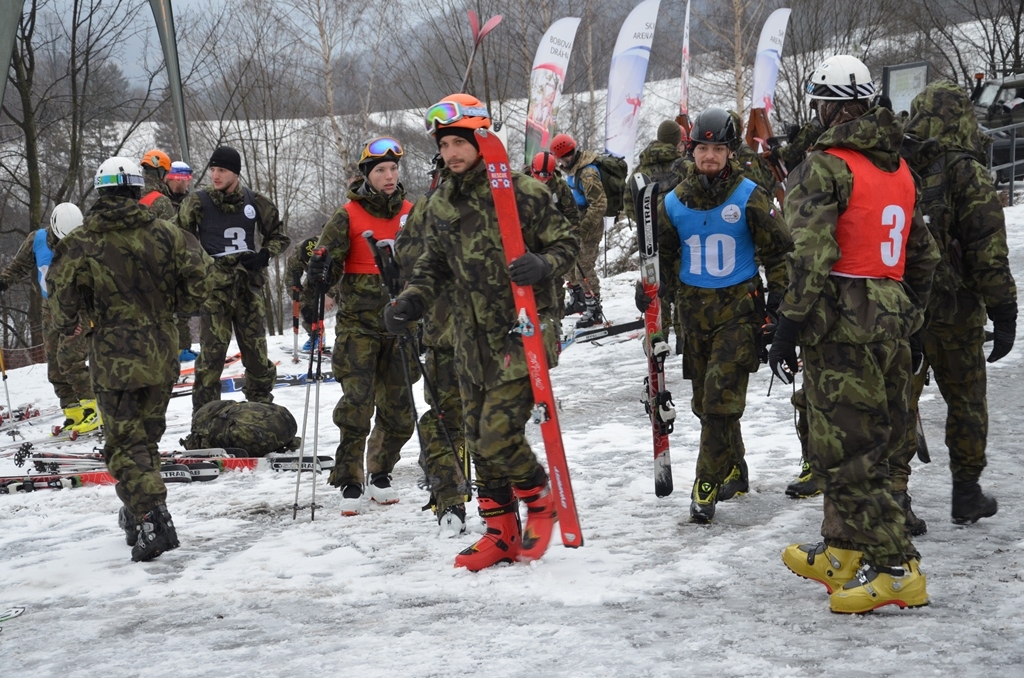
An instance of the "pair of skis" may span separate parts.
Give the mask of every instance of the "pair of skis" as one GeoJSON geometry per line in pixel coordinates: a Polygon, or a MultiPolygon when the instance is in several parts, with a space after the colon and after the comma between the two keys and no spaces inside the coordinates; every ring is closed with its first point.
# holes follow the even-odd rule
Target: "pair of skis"
{"type": "Polygon", "coordinates": [[[654,460],[655,494],[659,497],[666,497],[673,492],[673,483],[669,447],[669,435],[674,428],[675,410],[671,395],[666,386],[664,362],[672,352],[663,329],[660,296],[660,276],[658,252],[657,213],[657,196],[658,186],[642,174],[636,173],[630,179],[629,183],[638,222],[637,233],[641,266],[641,277],[644,293],[651,301],[644,315],[645,342],[644,346],[648,361],[648,375],[645,379],[642,401],[652,424],[654,460]]]}

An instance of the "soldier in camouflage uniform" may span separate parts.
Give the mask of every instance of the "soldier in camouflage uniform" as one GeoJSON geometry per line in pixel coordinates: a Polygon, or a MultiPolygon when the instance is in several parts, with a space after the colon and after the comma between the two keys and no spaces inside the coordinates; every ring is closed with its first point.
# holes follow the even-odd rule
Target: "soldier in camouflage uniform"
{"type": "Polygon", "coordinates": [[[168,196],[170,192],[165,180],[172,167],[171,160],[167,154],[157,149],[153,149],[146,152],[141,159],[141,164],[146,182],[139,202],[149,208],[156,218],[174,221],[177,214],[177,208],[168,196]]]}
{"type": "MultiPolygon", "coordinates": [[[[754,294],[764,295],[757,261],[764,263],[773,305],[786,287],[785,253],[791,248],[790,238],[763,189],[742,176],[737,165],[730,158],[739,141],[731,116],[723,109],[711,108],[701,113],[694,121],[689,149],[695,162],[687,163],[682,181],[659,205],[659,258],[662,271],[679,271],[679,276],[668,289],[675,289],[675,299],[685,326],[675,329],[684,339],[683,376],[692,383],[691,409],[701,422],[701,439],[690,511],[691,522],[708,523],[714,518],[716,503],[746,492],[749,486],[740,427],[749,375],[760,367],[755,337],[763,322],[754,294]]],[[[637,307],[643,312],[650,301],[637,286],[637,307]]]]}
{"type": "MultiPolygon", "coordinates": [[[[455,359],[454,326],[451,303],[451,291],[446,285],[431,307],[425,310],[420,341],[424,356],[425,379],[432,385],[437,397],[436,402],[428,388],[424,393],[429,409],[420,418],[419,429],[423,437],[419,463],[425,474],[425,488],[432,492],[429,504],[438,520],[440,534],[453,538],[466,531],[466,516],[465,501],[472,491],[467,485],[468,461],[464,435],[464,420],[455,359]],[[438,412],[442,415],[447,439],[439,428],[438,412]],[[459,458],[447,443],[449,439],[463,458],[459,458]]],[[[426,208],[436,188],[414,204],[407,221],[395,242],[395,257],[406,279],[425,248],[426,208]]],[[[442,170],[442,177],[451,174],[442,170]]]]}
{"type": "MultiPolygon", "coordinates": [[[[312,349],[312,323],[316,318],[315,299],[316,295],[313,285],[304,285],[303,279],[319,237],[308,238],[298,244],[286,262],[284,278],[290,282],[291,292],[299,296],[299,316],[303,328],[309,336],[301,349],[304,353],[312,349]]],[[[333,298],[329,296],[325,302],[325,313],[334,309],[333,298]]]]}
{"type": "Polygon", "coordinates": [[[556,366],[558,341],[557,280],[573,266],[580,247],[567,220],[556,210],[546,188],[534,179],[513,172],[515,198],[527,252],[507,266],[490,187],[473,130],[490,127],[490,117],[482,102],[468,94],[454,94],[428,109],[426,120],[451,176],[431,197],[425,209],[425,250],[414,266],[409,286],[384,313],[390,329],[422,317],[445,285],[451,284],[455,331],[455,356],[464,408],[467,444],[475,466],[479,508],[489,530],[483,538],[456,557],[455,565],[476,571],[504,561],[538,559],[548,546],[556,517],[554,500],[545,472],[526,440],[525,427],[534,403],[521,339],[514,330],[518,325],[510,281],[533,286],[549,365],[556,366]],[[517,498],[528,505],[528,520],[524,530],[520,531],[517,498]]]}
{"type": "Polygon", "coordinates": [[[333,361],[333,371],[343,394],[334,410],[334,423],[340,428],[340,437],[330,483],[342,491],[341,509],[343,516],[361,513],[364,486],[369,499],[380,504],[394,504],[400,499],[391,482],[391,473],[399,459],[402,446],[411,438],[415,425],[405,367],[413,364],[412,343],[385,330],[382,312],[390,300],[372,253],[363,233],[370,230],[378,241],[394,239],[412,207],[398,178],[402,147],[395,139],[384,137],[369,141],[361,150],[359,166],[365,180],[348,191],[349,202],[337,210],[325,226],[316,248],[326,248],[329,259],[311,258],[308,280],[339,281],[333,361]],[[368,482],[364,477],[364,452],[368,482]]]}
{"type": "MultiPolygon", "coordinates": [[[[192,177],[192,169],[188,164],[182,161],[173,161],[171,165],[171,170],[164,179],[167,186],[167,195],[174,207],[176,220],[177,214],[184,200],[188,196],[192,177]]],[[[198,354],[192,351],[192,332],[190,324],[190,317],[186,315],[179,315],[176,324],[179,335],[179,361],[184,362],[194,361],[198,354]]]]}
{"type": "MultiPolygon", "coordinates": [[[[791,130],[786,144],[773,151],[785,165],[788,173],[793,173],[797,167],[807,156],[810,149],[824,131],[819,119],[815,117],[802,126],[791,130]]],[[[812,111],[817,104],[812,100],[812,111]]]]}
{"type": "Polygon", "coordinates": [[[792,544],[783,551],[783,562],[798,575],[824,583],[831,593],[830,606],[833,612],[862,613],[883,605],[916,606],[928,604],[925,576],[919,571],[919,554],[905,530],[903,510],[892,497],[888,463],[913,425],[909,412],[912,360],[909,336],[921,326],[938,252],[919,212],[915,212],[916,191],[912,174],[898,154],[902,134],[891,111],[868,104],[874,92],[869,71],[856,57],[841,55],[827,59],[813,74],[809,89],[826,132],[817,142],[810,156],[788,179],[785,213],[795,244],[789,259],[790,286],[779,308],[779,322],[768,358],[775,375],[789,384],[798,368],[796,346],[801,345],[810,437],[808,451],[813,471],[825,480],[822,544],[792,544]]]}
{"type": "Polygon", "coordinates": [[[178,225],[195,236],[215,262],[210,271],[212,289],[200,312],[200,354],[196,361],[195,382],[192,393],[193,413],[209,402],[220,399],[220,379],[228,346],[234,331],[245,370],[244,393],[248,401],[269,403],[273,401],[272,391],[276,378],[276,366],[267,358],[266,313],[263,291],[270,257],[280,255],[290,244],[276,206],[266,197],[243,186],[239,180],[241,160],[237,150],[222,145],[213,151],[209,164],[212,185],[188,195],[182,204],[178,216],[178,225]]]}
{"type": "Polygon", "coordinates": [[[734,159],[743,175],[753,181],[769,195],[770,199],[774,199],[778,182],[767,160],[744,142],[742,118],[738,114],[730,109],[729,113],[733,120],[740,142],[735,152],[734,159]]]}
{"type": "MultiPolygon", "coordinates": [[[[639,154],[639,163],[632,173],[644,173],[651,181],[659,184],[659,193],[664,196],[673,190],[682,179],[684,159],[679,147],[682,139],[682,131],[680,125],[673,120],[664,120],[658,128],[655,140],[651,141],[639,154]]],[[[632,197],[627,194],[624,200],[624,211],[631,220],[636,220],[632,197]]]]}
{"type": "Polygon", "coordinates": [[[80,314],[91,321],[88,334],[91,376],[105,424],[104,459],[111,474],[118,480],[115,489],[123,504],[119,519],[135,561],[146,561],[178,546],[176,531],[166,506],[166,489],[161,478],[158,444],[165,430],[165,415],[173,384],[179,372],[173,312],[196,309],[208,291],[208,258],[193,238],[170,223],[153,217],[151,211],[137,203],[144,183],[140,167],[131,159],[113,157],[101,164],[94,183],[99,197],[82,225],[58,243],[61,259],[53,279],[54,321],[63,334],[70,335],[78,328],[80,314]]]}
{"type": "MultiPolygon", "coordinates": [[[[536,154],[526,173],[547,186],[557,208],[570,223],[576,234],[582,218],[571,189],[559,170],[554,155],[546,150],[536,154]]],[[[586,293],[580,284],[571,284],[567,286],[571,300],[566,305],[564,296],[559,294],[560,318],[577,313],[584,313],[586,309],[586,293]]],[[[564,281],[559,284],[560,289],[566,286],[564,281]]]]}
{"type": "MultiPolygon", "coordinates": [[[[924,362],[915,377],[910,413],[915,418],[927,371],[931,367],[947,407],[946,438],[953,481],[952,520],[960,525],[996,514],[997,501],[983,494],[978,482],[986,463],[985,448],[988,428],[984,343],[986,314],[995,326],[995,345],[987,360],[992,363],[1006,355],[1014,344],[1017,312],[1016,286],[1009,266],[1007,240],[1003,209],[983,160],[981,136],[972,103],[959,86],[946,80],[932,83],[913,100],[902,153],[922,182],[921,207],[942,257],[935,274],[924,326],[917,336],[923,348],[924,362]]],[[[911,460],[916,451],[916,437],[911,430],[902,454],[890,460],[894,497],[903,505],[912,534],[925,533],[926,523],[913,514],[907,488],[911,460]]]]}
{"type": "Polygon", "coordinates": [[[598,258],[600,243],[604,235],[604,218],[608,203],[599,171],[594,163],[598,153],[578,149],[575,141],[570,135],[562,133],[555,136],[551,143],[551,151],[556,157],[582,215],[576,232],[580,245],[578,266],[569,271],[570,288],[581,286],[585,291],[585,309],[575,327],[584,328],[605,322],[600,302],[600,284],[595,267],[598,258]]]}
{"type": "Polygon", "coordinates": [[[54,208],[49,228],[41,228],[30,232],[9,265],[0,274],[0,293],[34,271],[43,301],[41,309],[45,356],[47,361],[47,378],[53,387],[66,417],[63,427],[85,432],[97,428],[101,423],[86,364],[87,346],[80,334],[63,337],[52,320],[47,281],[48,271],[56,266],[55,249],[61,236],[81,224],[82,212],[72,203],[62,203],[54,208]]]}

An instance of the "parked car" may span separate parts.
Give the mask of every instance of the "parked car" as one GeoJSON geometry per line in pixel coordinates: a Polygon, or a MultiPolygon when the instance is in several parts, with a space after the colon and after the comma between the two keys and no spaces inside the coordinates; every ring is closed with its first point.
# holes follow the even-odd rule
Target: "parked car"
{"type": "MultiPolygon", "coordinates": [[[[1011,162],[1011,142],[1015,141],[1015,157],[1016,164],[1013,168],[1015,179],[1024,179],[1024,127],[1016,128],[1016,137],[1014,141],[1009,131],[998,132],[992,135],[992,161],[991,166],[997,166],[1011,162]]],[[[997,184],[1010,182],[1010,168],[998,169],[998,177],[993,171],[993,179],[997,184]]],[[[988,131],[987,127],[983,125],[979,127],[983,133],[988,131]]]]}
{"type": "Polygon", "coordinates": [[[1016,74],[1003,78],[987,80],[983,85],[980,81],[971,96],[977,117],[982,124],[990,128],[996,128],[1019,122],[1024,122],[1024,74],[1016,74]]]}

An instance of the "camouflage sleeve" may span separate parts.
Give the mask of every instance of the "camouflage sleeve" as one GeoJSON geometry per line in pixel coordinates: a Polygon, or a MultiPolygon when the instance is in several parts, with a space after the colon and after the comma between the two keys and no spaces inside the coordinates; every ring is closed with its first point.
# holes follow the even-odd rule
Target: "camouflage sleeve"
{"type": "Polygon", "coordinates": [[[90,288],[89,281],[81,278],[87,274],[88,268],[82,265],[83,261],[70,245],[70,241],[66,238],[59,243],[55,249],[60,252],[61,265],[57,269],[55,275],[49,278],[50,307],[54,326],[62,335],[72,334],[78,325],[78,315],[80,311],[89,312],[84,306],[81,289],[90,288]]]}
{"type": "Polygon", "coordinates": [[[291,243],[290,238],[284,233],[284,225],[280,218],[276,205],[269,199],[257,192],[255,201],[259,217],[259,225],[262,238],[262,247],[267,248],[273,258],[284,252],[291,243]]]}
{"type": "Polygon", "coordinates": [[[180,206],[177,216],[177,224],[182,229],[196,237],[199,235],[199,225],[202,220],[202,205],[195,191],[186,196],[180,206]]]}
{"type": "Polygon", "coordinates": [[[152,202],[149,208],[156,218],[172,222],[176,222],[177,212],[173,203],[168,197],[161,195],[152,202]]]}
{"type": "Polygon", "coordinates": [[[607,200],[601,180],[599,171],[594,167],[587,166],[580,170],[578,174],[581,187],[587,202],[587,206],[581,220],[581,226],[584,232],[591,232],[601,226],[607,207],[607,200]]]}
{"type": "Polygon", "coordinates": [[[331,260],[330,280],[336,283],[344,272],[344,263],[348,255],[351,245],[349,235],[349,216],[346,208],[343,206],[337,209],[325,226],[318,241],[317,247],[326,247],[331,260]]]}
{"type": "Polygon", "coordinates": [[[669,292],[673,294],[680,284],[678,277],[673,273],[679,269],[681,256],[681,244],[678,231],[668,216],[664,199],[659,199],[657,214],[659,266],[661,282],[666,285],[669,292]]]}
{"type": "Polygon", "coordinates": [[[447,191],[443,188],[435,193],[429,200],[424,210],[423,223],[423,251],[413,265],[408,287],[402,296],[408,295],[418,298],[426,309],[432,307],[444,282],[455,278],[446,256],[443,237],[437,227],[439,221],[450,221],[437,215],[435,211],[442,211],[445,217],[450,217],[453,221],[457,217],[446,196],[447,191]]]}
{"type": "Polygon", "coordinates": [[[903,284],[916,308],[920,311],[918,319],[913,322],[913,331],[917,331],[924,319],[924,312],[929,299],[934,271],[941,257],[938,247],[925,222],[920,209],[915,209],[906,242],[905,266],[903,284]]]}
{"type": "Polygon", "coordinates": [[[552,266],[552,275],[557,278],[564,275],[575,265],[579,252],[579,243],[568,220],[557,210],[546,187],[535,179],[522,175],[517,175],[515,184],[517,204],[525,243],[528,250],[542,255],[552,266]]]}
{"type": "Polygon", "coordinates": [[[559,211],[569,220],[571,227],[575,230],[579,225],[581,218],[580,211],[571,190],[563,177],[556,175],[550,181],[554,183],[556,197],[559,211]]]}
{"type": "Polygon", "coordinates": [[[414,265],[424,250],[424,236],[426,207],[428,200],[428,196],[423,196],[414,204],[402,229],[396,237],[394,248],[395,260],[406,279],[410,273],[414,265]]]}
{"type": "Polygon", "coordinates": [[[189,233],[173,227],[173,222],[165,222],[174,237],[174,246],[175,268],[177,272],[176,297],[176,312],[190,314],[199,311],[210,292],[212,278],[207,273],[214,260],[205,252],[197,239],[189,233]]]}
{"type": "Polygon", "coordinates": [[[966,286],[980,295],[987,308],[994,308],[1010,302],[1016,302],[1016,285],[1010,269],[1004,212],[999,198],[985,168],[979,163],[972,161],[962,161],[954,164],[955,175],[952,179],[954,219],[953,235],[959,242],[962,254],[963,276],[966,286]]]}
{"type": "Polygon", "coordinates": [[[4,282],[4,287],[8,287],[25,279],[28,275],[36,270],[34,247],[34,240],[36,236],[37,230],[32,230],[28,234],[11,262],[0,274],[0,281],[4,282]]]}
{"type": "Polygon", "coordinates": [[[762,188],[758,187],[754,191],[748,201],[746,208],[747,223],[756,247],[758,260],[764,266],[768,284],[768,292],[783,294],[787,287],[788,279],[785,255],[792,251],[793,243],[788,228],[779,216],[768,195],[762,188]]]}
{"type": "Polygon", "coordinates": [[[806,320],[819,298],[833,266],[840,256],[836,233],[839,214],[845,210],[853,185],[853,176],[845,162],[837,157],[815,151],[789,177],[787,184],[788,188],[783,211],[793,242],[793,248],[788,256],[790,283],[780,309],[781,314],[800,324],[806,320]]]}
{"type": "Polygon", "coordinates": [[[285,269],[285,280],[289,287],[301,286],[302,277],[306,269],[305,265],[301,262],[302,248],[297,246],[288,258],[285,269]]]}

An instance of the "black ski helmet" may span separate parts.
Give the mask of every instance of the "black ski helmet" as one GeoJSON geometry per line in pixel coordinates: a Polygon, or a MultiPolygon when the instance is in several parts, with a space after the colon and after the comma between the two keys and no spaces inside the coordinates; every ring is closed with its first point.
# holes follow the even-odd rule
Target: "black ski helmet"
{"type": "Polygon", "coordinates": [[[698,115],[693,124],[690,133],[690,142],[688,146],[688,152],[692,155],[694,149],[699,143],[716,144],[723,144],[733,151],[739,146],[739,138],[731,116],[729,112],[720,108],[709,108],[698,115]]]}

